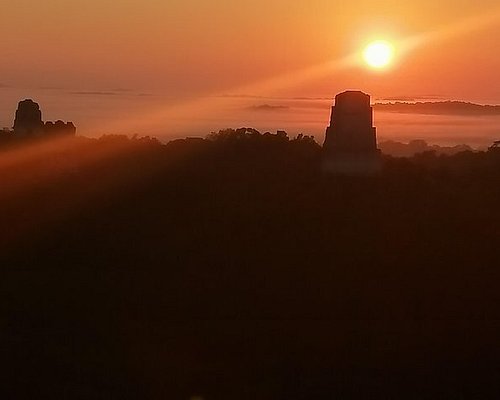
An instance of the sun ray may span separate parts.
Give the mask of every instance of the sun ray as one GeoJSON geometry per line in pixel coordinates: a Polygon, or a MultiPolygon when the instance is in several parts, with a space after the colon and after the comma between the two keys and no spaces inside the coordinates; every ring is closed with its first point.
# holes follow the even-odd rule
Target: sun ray
{"type": "MultiPolygon", "coordinates": [[[[281,89],[292,87],[305,82],[321,78],[343,69],[359,66],[360,61],[359,52],[355,52],[345,57],[337,60],[333,60],[280,75],[272,78],[256,81],[252,83],[230,88],[220,92],[211,92],[195,99],[186,100],[173,104],[159,106],[154,110],[132,116],[128,115],[118,121],[113,121],[104,126],[100,125],[101,131],[116,132],[130,126],[141,126],[144,130],[157,125],[161,120],[167,123],[173,119],[191,118],[193,114],[199,116],[208,115],[215,117],[232,101],[228,98],[222,96],[227,93],[242,93],[256,95],[269,95],[281,89]]],[[[398,57],[405,57],[412,51],[431,42],[447,41],[476,30],[484,29],[500,21],[500,7],[487,13],[475,16],[447,25],[440,29],[412,36],[392,42],[393,51],[397,50],[398,57]]]]}

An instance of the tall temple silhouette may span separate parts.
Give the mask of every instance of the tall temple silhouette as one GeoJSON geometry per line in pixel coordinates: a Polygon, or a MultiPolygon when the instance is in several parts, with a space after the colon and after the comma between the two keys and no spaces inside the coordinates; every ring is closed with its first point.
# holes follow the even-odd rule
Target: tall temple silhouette
{"type": "Polygon", "coordinates": [[[326,131],[325,141],[323,145],[324,154],[323,159],[323,168],[326,172],[345,175],[373,175],[381,170],[381,160],[380,151],[377,147],[376,129],[373,125],[373,109],[370,104],[370,96],[360,91],[346,91],[335,96],[335,104],[332,108],[330,124],[326,131]]]}
{"type": "Polygon", "coordinates": [[[15,137],[21,138],[24,137],[33,137],[53,135],[67,135],[74,136],[76,133],[76,128],[72,122],[68,122],[66,123],[60,120],[54,122],[48,121],[44,123],[42,119],[42,114],[39,104],[30,99],[27,99],[19,102],[18,107],[16,111],[13,129],[15,137]]]}
{"type": "Polygon", "coordinates": [[[42,120],[42,114],[39,105],[31,99],[27,99],[19,102],[18,107],[16,111],[13,129],[17,136],[25,136],[38,135],[43,132],[44,124],[42,120]]]}

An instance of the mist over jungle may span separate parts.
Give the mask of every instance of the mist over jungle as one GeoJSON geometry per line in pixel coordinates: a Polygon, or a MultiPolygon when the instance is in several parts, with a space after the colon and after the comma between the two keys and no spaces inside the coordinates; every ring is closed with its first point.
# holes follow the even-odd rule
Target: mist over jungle
{"type": "MultiPolygon", "coordinates": [[[[227,127],[240,126],[251,126],[263,132],[284,130],[293,136],[298,134],[313,135],[318,143],[323,142],[332,104],[332,94],[304,97],[269,97],[235,94],[201,97],[176,97],[150,92],[140,92],[132,90],[80,91],[49,89],[30,91],[8,88],[0,88],[0,108],[5,111],[0,115],[0,127],[11,127],[16,105],[20,97],[35,98],[43,105],[44,117],[49,120],[64,115],[77,123],[79,135],[98,137],[104,134],[152,135],[165,142],[189,136],[200,137],[227,127]]],[[[431,144],[446,146],[465,144],[477,149],[485,149],[499,137],[500,112],[492,105],[490,112],[477,112],[478,106],[471,103],[463,103],[465,107],[446,108],[446,99],[439,97],[418,98],[401,96],[393,98],[375,98],[374,115],[380,141],[392,140],[406,143],[414,139],[422,139],[431,144]],[[427,108],[403,108],[395,102],[419,102],[427,103],[427,108]]]]}

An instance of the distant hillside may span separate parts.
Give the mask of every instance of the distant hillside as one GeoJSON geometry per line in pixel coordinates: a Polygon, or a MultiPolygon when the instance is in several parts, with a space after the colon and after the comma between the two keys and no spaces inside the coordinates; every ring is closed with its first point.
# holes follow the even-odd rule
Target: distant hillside
{"type": "Polygon", "coordinates": [[[410,114],[445,115],[472,116],[500,116],[500,105],[481,105],[468,102],[454,101],[443,101],[441,102],[418,102],[414,103],[404,102],[377,103],[373,106],[376,111],[395,113],[410,114]]]}
{"type": "Polygon", "coordinates": [[[408,143],[405,143],[389,140],[379,142],[378,146],[384,154],[385,154],[397,157],[411,157],[416,154],[429,151],[433,151],[439,154],[453,155],[465,151],[474,151],[470,146],[464,144],[453,146],[446,146],[432,145],[423,140],[413,140],[408,143]]]}

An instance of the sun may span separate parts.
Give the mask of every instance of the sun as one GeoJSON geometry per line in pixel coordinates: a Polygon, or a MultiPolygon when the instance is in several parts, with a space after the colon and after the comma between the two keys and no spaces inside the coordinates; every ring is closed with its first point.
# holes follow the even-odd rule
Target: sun
{"type": "Polygon", "coordinates": [[[365,62],[370,66],[377,69],[381,69],[389,66],[393,58],[394,54],[394,48],[392,44],[386,41],[381,40],[370,43],[366,48],[363,53],[363,57],[365,62]]]}

